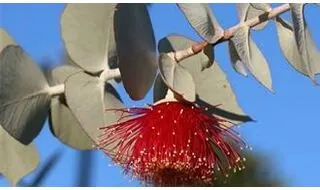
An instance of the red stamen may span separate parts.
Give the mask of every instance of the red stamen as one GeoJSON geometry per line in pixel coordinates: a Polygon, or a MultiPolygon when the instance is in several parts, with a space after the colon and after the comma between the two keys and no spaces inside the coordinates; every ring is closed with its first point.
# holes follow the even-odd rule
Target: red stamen
{"type": "Polygon", "coordinates": [[[124,114],[120,120],[128,119],[113,125],[101,128],[103,133],[99,145],[108,155],[112,155],[114,162],[118,163],[124,168],[126,173],[130,173],[148,184],[164,186],[190,185],[213,182],[213,171],[219,171],[226,176],[226,169],[242,168],[242,162],[241,156],[233,146],[238,145],[245,146],[245,144],[238,136],[236,132],[225,125],[228,121],[219,118],[205,113],[203,109],[196,107],[191,104],[176,102],[165,102],[146,108],[116,109],[124,114]]]}

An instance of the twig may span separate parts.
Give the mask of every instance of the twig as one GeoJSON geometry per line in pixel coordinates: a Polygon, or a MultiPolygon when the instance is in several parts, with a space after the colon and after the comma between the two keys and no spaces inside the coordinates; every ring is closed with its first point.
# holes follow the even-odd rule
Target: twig
{"type": "MultiPolygon", "coordinates": [[[[121,76],[121,74],[119,68],[115,69],[109,69],[105,70],[101,73],[99,77],[100,79],[101,80],[105,82],[116,78],[120,78],[121,76]]],[[[60,95],[61,94],[65,92],[65,85],[63,84],[59,84],[48,88],[48,93],[52,96],[60,95]]]]}
{"type": "MultiPolygon", "coordinates": [[[[290,10],[290,4],[286,3],[270,10],[270,12],[266,12],[258,16],[248,20],[244,22],[241,22],[236,25],[231,27],[224,31],[224,35],[214,44],[210,44],[213,45],[213,46],[231,39],[236,31],[240,28],[244,26],[247,26],[251,28],[268,20],[270,20],[289,10],[290,10]]],[[[173,56],[177,62],[179,62],[202,51],[202,50],[209,44],[205,42],[202,42],[195,44],[190,48],[184,50],[173,52],[171,53],[175,54],[173,56]]]]}

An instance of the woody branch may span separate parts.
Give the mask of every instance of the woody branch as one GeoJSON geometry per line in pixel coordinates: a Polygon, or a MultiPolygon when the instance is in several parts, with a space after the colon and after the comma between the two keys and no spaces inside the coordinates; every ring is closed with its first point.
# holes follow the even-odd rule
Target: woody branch
{"type": "MultiPolygon", "coordinates": [[[[290,10],[290,4],[286,3],[270,10],[270,11],[257,16],[244,22],[241,22],[225,30],[223,35],[216,43],[212,44],[213,46],[231,39],[236,31],[240,28],[244,26],[248,26],[250,28],[267,21],[273,19],[278,16],[287,11],[290,10]]],[[[178,62],[179,62],[202,51],[207,45],[210,45],[206,42],[202,42],[195,44],[191,47],[190,48],[174,52],[170,52],[174,55],[171,56],[178,62]]]]}

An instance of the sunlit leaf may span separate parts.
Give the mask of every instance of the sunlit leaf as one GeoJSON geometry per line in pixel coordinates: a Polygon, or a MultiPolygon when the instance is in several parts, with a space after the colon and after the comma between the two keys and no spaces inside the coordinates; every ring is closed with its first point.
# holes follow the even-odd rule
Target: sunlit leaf
{"type": "MultiPolygon", "coordinates": [[[[251,121],[251,118],[245,115],[244,113],[237,103],[236,98],[226,77],[223,72],[216,63],[212,65],[214,61],[212,56],[208,56],[205,52],[200,52],[199,54],[195,55],[184,60],[178,63],[182,67],[190,72],[195,82],[196,92],[198,96],[196,103],[204,107],[207,107],[210,113],[217,115],[231,121],[235,124],[239,124],[247,121],[251,121]],[[210,66],[203,68],[203,65],[208,65],[210,66]],[[221,105],[217,107],[216,105],[221,105]],[[210,64],[207,63],[211,62],[210,64]]],[[[184,37],[171,35],[165,38],[160,41],[159,50],[161,53],[164,52],[176,51],[190,47],[194,42],[184,37]]],[[[154,88],[154,102],[158,101],[163,98],[164,98],[168,89],[163,81],[160,76],[158,76],[155,83],[154,88]]]]}
{"type": "Polygon", "coordinates": [[[167,86],[172,90],[183,97],[186,100],[190,102],[194,102],[196,98],[195,85],[192,76],[187,70],[180,66],[170,57],[166,54],[161,54],[159,58],[159,64],[160,74],[167,86]]]}
{"type": "Polygon", "coordinates": [[[29,144],[38,134],[42,128],[48,112],[50,101],[49,86],[43,74],[36,64],[31,59],[19,46],[9,45],[1,52],[0,59],[0,123],[6,131],[16,139],[24,144],[29,144]]]}
{"type": "Polygon", "coordinates": [[[88,72],[96,73],[105,69],[108,64],[108,49],[109,35],[111,28],[116,4],[112,4],[68,4],[65,9],[61,17],[61,31],[65,46],[68,53],[74,62],[88,72]]]}
{"type": "Polygon", "coordinates": [[[270,11],[271,7],[268,3],[250,3],[251,6],[256,9],[259,10],[266,12],[270,11]]]}
{"type": "Polygon", "coordinates": [[[51,85],[53,86],[55,85],[64,84],[65,80],[72,75],[79,72],[82,72],[82,69],[74,66],[70,64],[65,64],[67,65],[61,65],[56,67],[51,70],[50,71],[51,85]]]}
{"type": "MultiPolygon", "coordinates": [[[[160,40],[158,44],[158,49],[160,53],[168,53],[174,51],[185,50],[183,49],[189,48],[196,43],[190,39],[187,38],[183,36],[174,35],[170,35],[160,40]]],[[[206,54],[209,56],[205,57],[197,56],[192,56],[188,58],[189,59],[183,61],[184,65],[188,65],[188,68],[194,67],[192,68],[194,69],[189,69],[189,71],[191,74],[200,72],[204,69],[209,67],[213,64],[212,63],[208,58],[208,57],[212,57],[212,49],[210,49],[210,52],[201,51],[204,53],[208,53],[206,54]],[[199,62],[200,64],[201,65],[195,64],[194,63],[194,62],[199,62]]],[[[209,46],[207,47],[211,48],[213,47],[209,46]]]]}
{"type": "Polygon", "coordinates": [[[98,132],[99,132],[98,128],[105,126],[104,103],[104,99],[103,95],[104,91],[104,83],[98,77],[94,77],[89,75],[85,73],[80,72],[73,75],[68,78],[65,83],[65,90],[66,102],[73,114],[79,122],[84,131],[86,132],[93,141],[97,141],[98,132]]]}
{"type": "Polygon", "coordinates": [[[319,73],[320,71],[320,66],[317,61],[317,63],[315,63],[319,57],[320,57],[319,52],[316,48],[314,43],[312,41],[311,34],[308,32],[307,27],[303,13],[304,11],[304,4],[298,3],[294,4],[290,4],[292,21],[293,21],[293,31],[297,47],[298,52],[299,52],[301,63],[298,67],[305,73],[314,81],[315,81],[315,74],[319,73]]]}
{"type": "Polygon", "coordinates": [[[235,95],[228,80],[225,75],[223,71],[222,71],[217,63],[214,63],[210,68],[203,70],[199,76],[195,77],[196,88],[197,90],[198,98],[196,103],[203,107],[207,107],[209,113],[219,116],[232,122],[232,123],[225,124],[230,127],[236,125],[240,124],[244,122],[252,121],[252,119],[243,112],[238,103],[235,95]]]}
{"type": "Polygon", "coordinates": [[[261,84],[271,91],[272,91],[272,80],[268,64],[262,53],[253,41],[249,36],[249,31],[248,27],[244,26],[244,27],[239,28],[234,34],[233,38],[231,40],[238,55],[238,56],[246,67],[261,84]]]}
{"type": "Polygon", "coordinates": [[[208,4],[194,3],[177,3],[178,6],[184,14],[185,16],[188,20],[190,24],[197,32],[203,39],[212,44],[219,40],[223,35],[223,30],[213,15],[213,14],[209,5],[208,4]]]}
{"type": "MultiPolygon", "coordinates": [[[[62,142],[67,145],[76,149],[82,150],[93,149],[93,142],[85,132],[81,126],[81,125],[77,119],[73,114],[66,104],[65,97],[61,95],[62,96],[57,96],[51,99],[51,103],[49,119],[50,127],[52,133],[62,142]]],[[[55,85],[64,84],[65,80],[72,75],[78,72],[81,72],[81,69],[74,67],[70,65],[63,65],[52,69],[51,74],[55,85]]]]}
{"type": "Polygon", "coordinates": [[[135,100],[142,99],[151,87],[156,74],[157,66],[155,39],[149,14],[145,4],[134,4],[118,4],[117,10],[115,14],[114,26],[115,30],[115,37],[120,70],[123,83],[125,89],[131,98],[135,100]]]}
{"type": "Polygon", "coordinates": [[[4,29],[0,28],[0,54],[4,48],[8,45],[14,45],[16,44],[14,40],[12,38],[4,29]]]}
{"type": "Polygon", "coordinates": [[[295,36],[293,31],[293,27],[287,22],[281,18],[277,16],[276,21],[278,37],[281,49],[288,62],[298,71],[303,74],[307,76],[310,76],[309,68],[315,68],[315,74],[320,72],[320,69],[318,65],[317,60],[319,60],[319,53],[311,37],[311,35],[307,28],[306,30],[306,41],[308,50],[308,54],[310,57],[310,62],[308,62],[306,66],[302,60],[301,55],[299,52],[296,41],[295,40],[295,36]],[[310,67],[309,65],[314,65],[310,67]]]}
{"type": "Polygon", "coordinates": [[[111,27],[109,36],[108,53],[108,60],[109,68],[114,69],[119,67],[117,51],[116,46],[115,36],[114,33],[114,25],[112,21],[110,27],[111,27]]]}
{"type": "Polygon", "coordinates": [[[34,170],[37,166],[39,161],[38,154],[37,150],[33,144],[26,145],[22,144],[18,141],[13,138],[5,131],[0,124],[0,156],[1,160],[0,165],[0,173],[4,176],[10,181],[12,185],[16,185],[22,178],[34,170]]]}
{"type": "MultiPolygon", "coordinates": [[[[120,96],[115,89],[112,84],[108,83],[105,86],[105,93],[104,97],[105,101],[105,109],[106,107],[105,116],[105,126],[109,126],[116,123],[120,118],[122,114],[121,112],[118,112],[113,109],[122,109],[125,107],[122,102],[120,96]]],[[[106,151],[111,155],[115,155],[115,153],[117,153],[119,146],[116,145],[123,139],[119,139],[111,143],[110,143],[104,147],[99,147],[102,148],[106,151]]],[[[126,119],[121,118],[123,119],[120,121],[125,121],[126,119]]],[[[125,113],[123,116],[126,115],[125,113]]]]}
{"type": "Polygon", "coordinates": [[[248,74],[244,64],[243,63],[240,58],[235,48],[235,46],[233,42],[234,41],[229,40],[228,45],[229,50],[230,60],[232,63],[233,68],[239,73],[243,75],[243,76],[247,76],[248,74]]]}
{"type": "MultiPolygon", "coordinates": [[[[114,31],[114,26],[112,21],[112,23],[109,37],[108,54],[108,63],[109,69],[114,69],[119,68],[119,62],[117,50],[115,38],[114,31]]],[[[118,83],[122,81],[121,78],[116,78],[111,80],[114,81],[118,83]]]]}
{"type": "MultiPolygon", "coordinates": [[[[120,96],[116,90],[110,83],[106,83],[105,86],[105,92],[104,96],[105,108],[106,110],[111,109],[115,109],[122,108],[126,107],[123,104],[121,99],[120,96]]],[[[120,113],[112,111],[106,111],[105,114],[105,125],[107,126],[115,123],[120,117],[120,113]]]]}
{"type": "MultiPolygon", "coordinates": [[[[236,5],[240,22],[244,22],[251,19],[255,17],[257,17],[265,13],[265,11],[263,10],[258,9],[253,6],[251,5],[253,4],[245,3],[237,3],[236,5]]],[[[255,30],[260,30],[264,28],[268,23],[268,20],[253,27],[251,28],[255,30]]],[[[267,9],[272,7],[268,4],[258,3],[254,6],[264,7],[267,9]]]]}
{"type": "Polygon", "coordinates": [[[104,111],[107,109],[123,108],[123,106],[119,96],[116,92],[114,88],[109,84],[104,85],[104,82],[99,79],[99,78],[88,75],[85,73],[80,72],[73,75],[68,78],[65,83],[66,87],[66,102],[70,109],[81,125],[83,129],[94,142],[97,142],[97,138],[100,133],[99,128],[104,126],[108,126],[115,123],[120,117],[119,112],[111,111],[104,111]]]}

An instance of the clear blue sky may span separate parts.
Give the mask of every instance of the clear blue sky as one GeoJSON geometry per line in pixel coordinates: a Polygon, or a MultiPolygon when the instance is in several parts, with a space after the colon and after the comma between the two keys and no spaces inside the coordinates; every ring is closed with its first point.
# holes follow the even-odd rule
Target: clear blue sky
{"type": "MultiPolygon", "coordinates": [[[[270,23],[263,31],[253,33],[253,37],[269,62],[272,74],[275,94],[270,93],[262,87],[251,77],[243,77],[234,72],[231,66],[226,43],[217,46],[215,50],[216,59],[226,73],[237,95],[240,104],[246,112],[258,122],[243,125],[240,129],[242,135],[253,148],[253,151],[261,152],[271,157],[274,172],[285,179],[288,185],[297,186],[320,186],[320,149],[319,145],[320,123],[320,88],[313,85],[310,80],[296,72],[286,61],[279,48],[274,23],[270,23]]],[[[56,61],[63,47],[61,37],[59,32],[60,28],[59,21],[64,5],[60,4],[0,4],[0,26],[6,29],[16,40],[35,60],[39,61],[46,56],[56,61]]],[[[59,148],[63,149],[63,156],[59,163],[46,179],[44,186],[72,186],[77,172],[76,168],[78,163],[78,152],[66,147],[52,136],[46,124],[41,134],[36,140],[42,162],[59,148]]],[[[157,41],[171,33],[175,33],[187,36],[195,40],[199,40],[199,38],[189,25],[181,13],[174,4],[154,4],[149,8],[157,41]]],[[[108,167],[109,159],[104,157],[102,153],[96,152],[94,160],[93,186],[129,186],[138,185],[138,182],[131,182],[121,174],[121,170],[114,167],[108,167]]],[[[211,4],[217,19],[224,28],[230,27],[238,22],[236,11],[234,4],[211,4]]],[[[306,14],[309,25],[313,34],[320,34],[320,25],[318,21],[320,14],[320,8],[313,5],[308,5],[306,14]]],[[[152,90],[143,101],[135,102],[130,100],[120,86],[119,91],[126,105],[141,105],[152,102],[152,90]]],[[[314,36],[318,47],[320,50],[320,35],[314,36]]],[[[0,185],[8,185],[4,180],[0,180],[0,185]]],[[[32,174],[27,177],[26,181],[32,179],[32,174]]]]}

